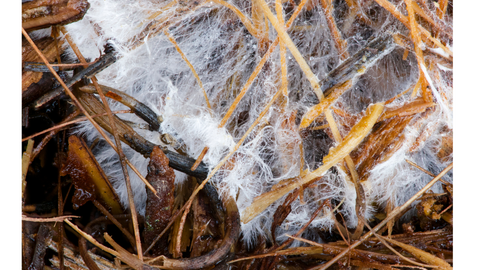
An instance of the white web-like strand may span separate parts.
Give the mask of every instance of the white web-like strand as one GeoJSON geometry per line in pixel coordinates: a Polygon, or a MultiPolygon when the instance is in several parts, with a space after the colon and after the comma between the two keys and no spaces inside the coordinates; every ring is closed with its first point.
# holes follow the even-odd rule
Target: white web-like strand
{"type": "MultiPolygon", "coordinates": [[[[211,171],[234,147],[280,87],[280,55],[277,47],[224,127],[217,127],[262,56],[258,51],[258,42],[246,30],[233,12],[224,7],[210,3],[186,17],[179,23],[170,27],[169,31],[200,77],[212,106],[211,112],[207,107],[204,96],[193,74],[173,45],[162,33],[145,39],[145,44],[133,50],[129,49],[128,40],[140,32],[150,15],[165,5],[147,1],[90,0],[90,8],[82,21],[65,26],[84,56],[91,59],[97,58],[107,42],[114,46],[122,58],[96,76],[100,83],[121,90],[142,102],[164,118],[160,132],[171,134],[184,142],[187,154],[196,159],[205,146],[209,149],[203,161],[211,171]]],[[[324,155],[333,144],[323,131],[314,131],[304,139],[298,131],[282,124],[297,110],[296,128],[303,113],[318,102],[307,79],[287,49],[288,83],[288,102],[286,107],[275,104],[235,154],[235,166],[229,171],[220,171],[211,181],[221,193],[234,195],[240,212],[250,205],[254,199],[282,180],[299,176],[301,155],[300,145],[303,139],[305,167],[312,170],[320,166],[324,155]]],[[[426,169],[441,170],[445,164],[438,160],[434,150],[443,133],[440,128],[433,131],[418,151],[410,153],[408,149],[417,134],[406,129],[406,144],[387,161],[374,167],[368,182],[364,184],[368,199],[367,218],[376,210],[369,205],[376,201],[380,205],[393,198],[397,206],[401,204],[422,187],[430,178],[404,162],[407,157],[426,169]]],[[[347,111],[359,113],[371,103],[387,100],[408,88],[419,75],[415,56],[411,52],[406,61],[402,59],[403,49],[394,49],[364,74],[338,101],[347,111]]],[[[297,200],[292,203],[292,211],[276,232],[278,242],[286,240],[284,233],[294,234],[304,225],[324,200],[345,201],[340,209],[350,229],[356,226],[355,202],[356,192],[341,170],[331,170],[322,177],[322,184],[304,191],[305,204],[297,200]]],[[[302,12],[288,33],[314,73],[321,79],[340,62],[323,11],[302,12]]],[[[129,206],[122,172],[116,153],[108,146],[94,148],[95,156],[109,177],[124,206],[129,206]]],[[[281,198],[250,222],[242,225],[243,238],[251,245],[259,235],[269,238],[273,214],[285,198],[281,198]]],[[[136,175],[130,172],[136,207],[142,216],[145,212],[146,193],[144,185],[136,175]]],[[[334,224],[331,216],[319,214],[304,235],[317,240],[315,229],[330,230],[334,224]]],[[[437,89],[432,90],[444,113],[436,113],[425,121],[437,121],[451,128],[451,111],[443,101],[437,89]]],[[[148,160],[123,144],[125,154],[142,174],[146,175],[148,160]]],[[[90,123],[85,122],[77,126],[77,131],[91,141],[100,136],[90,123]]],[[[346,37],[350,47],[358,49],[367,43],[366,31],[346,37]]],[[[159,133],[137,129],[138,133],[153,143],[160,144],[159,133]]],[[[242,1],[228,1],[247,15],[250,11],[242,1]]],[[[380,33],[394,23],[389,22],[370,29],[368,33],[380,33]]],[[[118,117],[135,122],[144,122],[137,117],[129,114],[118,117]]],[[[273,41],[277,37],[274,28],[269,24],[269,39],[273,41]]],[[[110,101],[111,110],[126,109],[123,105],[110,101]]],[[[178,184],[187,176],[176,171],[178,184]]],[[[433,81],[425,68],[429,84],[433,87],[433,81]]],[[[349,130],[344,127],[340,127],[342,134],[349,130]]],[[[445,83],[443,93],[450,91],[445,83]]],[[[350,27],[359,27],[354,23],[349,22],[350,27]]],[[[393,105],[404,101],[401,97],[393,105]]],[[[158,17],[174,15],[167,13],[158,17]]]]}

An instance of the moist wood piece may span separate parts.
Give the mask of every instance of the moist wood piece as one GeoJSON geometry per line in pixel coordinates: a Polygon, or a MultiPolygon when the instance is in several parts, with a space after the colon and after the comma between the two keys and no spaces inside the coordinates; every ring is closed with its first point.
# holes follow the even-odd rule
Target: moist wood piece
{"type": "MultiPolygon", "coordinates": [[[[159,147],[155,146],[150,157],[150,162],[148,166],[148,173],[146,179],[154,188],[157,192],[157,196],[147,188],[147,198],[144,233],[144,242],[145,246],[149,246],[154,240],[165,228],[171,218],[174,201],[174,185],[175,177],[174,170],[168,166],[169,160],[159,147]]],[[[168,250],[168,234],[165,234],[152,249],[153,255],[157,256],[164,253],[168,250]]]]}
{"type": "Polygon", "coordinates": [[[26,30],[30,31],[48,27],[52,25],[62,24],[66,24],[77,21],[83,18],[90,5],[87,0],[58,0],[54,1],[48,0],[36,0],[22,4],[22,27],[26,30]]]}

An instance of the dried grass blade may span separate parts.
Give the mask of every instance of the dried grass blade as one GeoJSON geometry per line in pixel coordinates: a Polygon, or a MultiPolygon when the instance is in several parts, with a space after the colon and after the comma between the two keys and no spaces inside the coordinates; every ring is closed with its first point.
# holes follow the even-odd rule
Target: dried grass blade
{"type": "Polygon", "coordinates": [[[271,204],[292,190],[310,182],[310,181],[323,175],[329,169],[347,156],[351,151],[357,147],[370,131],[373,126],[382,112],[384,107],[383,103],[379,103],[369,107],[365,116],[352,128],[350,132],[338,146],[330,150],[329,154],[323,158],[323,165],[314,171],[309,173],[298,181],[290,183],[291,184],[279,188],[273,191],[268,192],[258,196],[250,206],[243,211],[242,216],[242,222],[247,223],[268,207],[271,204]]]}
{"type": "Polygon", "coordinates": [[[61,222],[67,219],[74,218],[80,218],[80,216],[71,215],[61,216],[50,218],[38,218],[30,217],[23,215],[22,216],[22,221],[37,222],[61,222]]]}
{"type": "Polygon", "coordinates": [[[32,150],[33,150],[34,140],[29,139],[26,150],[23,154],[22,159],[22,205],[25,191],[26,183],[26,177],[28,170],[29,165],[30,165],[32,150]]]}
{"type": "Polygon", "coordinates": [[[339,30],[337,26],[333,17],[333,8],[332,1],[328,0],[320,0],[320,2],[324,11],[328,26],[332,36],[335,43],[335,46],[337,50],[340,55],[341,60],[346,60],[349,56],[349,54],[346,48],[347,47],[347,43],[344,39],[343,41],[342,35],[339,30]]]}
{"type": "MultiPolygon", "coordinates": [[[[212,109],[206,92],[203,86],[203,84],[195,69],[181,49],[175,40],[173,36],[169,33],[168,29],[164,29],[164,33],[169,40],[175,47],[177,51],[181,56],[183,60],[184,60],[191,70],[197,81],[201,89],[205,99],[207,106],[209,110],[210,114],[212,114],[212,109]]],[[[194,170],[196,169],[191,169],[194,170]]]]}
{"type": "Polygon", "coordinates": [[[349,80],[336,88],[333,91],[329,96],[323,99],[316,105],[310,108],[303,116],[300,124],[299,129],[307,128],[319,115],[323,113],[325,109],[332,105],[344,92],[352,87],[352,80],[349,80]]]}
{"type": "Polygon", "coordinates": [[[115,249],[117,253],[116,257],[117,257],[124,262],[135,269],[139,270],[144,269],[144,265],[143,260],[141,260],[133,255],[131,253],[124,249],[118,244],[106,233],[104,235],[105,240],[115,249]]]}
{"type": "Polygon", "coordinates": [[[93,237],[79,229],[77,226],[72,223],[67,219],[64,219],[64,222],[68,224],[71,227],[78,233],[83,237],[88,240],[88,241],[102,250],[113,255],[117,257],[119,257],[119,253],[116,251],[104,246],[94,239],[93,237]]]}
{"type": "MultiPolygon", "coordinates": [[[[281,87],[284,96],[288,96],[288,82],[287,75],[288,77],[287,70],[286,47],[282,40],[280,40],[280,53],[281,75],[281,87]]],[[[282,25],[284,25],[283,11],[282,2],[281,0],[276,0],[275,5],[277,15],[279,23],[282,25]]]]}
{"type": "Polygon", "coordinates": [[[423,53],[420,47],[422,42],[419,34],[418,33],[417,24],[415,20],[415,14],[413,6],[412,0],[405,0],[406,5],[408,13],[408,20],[410,27],[410,33],[414,44],[414,48],[419,68],[421,71],[419,81],[422,81],[422,93],[425,100],[427,102],[431,101],[429,97],[431,96],[425,91],[426,87],[423,83],[423,78],[428,75],[421,69],[422,65],[425,66],[425,62],[423,57],[423,53]]]}
{"type": "MultiPolygon", "coordinates": [[[[22,142],[33,138],[39,136],[48,132],[56,131],[57,132],[61,130],[63,128],[69,125],[84,121],[89,119],[86,117],[80,117],[80,118],[70,121],[65,121],[67,122],[61,121],[63,122],[55,126],[40,132],[34,134],[28,137],[22,139],[22,142]]],[[[131,111],[129,110],[118,110],[120,111],[115,111],[112,113],[116,114],[127,113],[131,113],[131,111]]],[[[92,115],[92,119],[93,118],[100,116],[104,116],[107,114],[105,113],[102,114],[92,115]]]]}
{"type": "Polygon", "coordinates": [[[258,29],[256,29],[248,17],[241,12],[238,8],[224,1],[220,0],[212,0],[212,2],[214,2],[223,6],[233,11],[238,17],[239,18],[250,33],[250,34],[258,39],[260,38],[258,29]]]}
{"type": "Polygon", "coordinates": [[[336,256],[331,260],[325,264],[311,269],[311,270],[318,269],[326,270],[342,257],[365,241],[367,239],[372,236],[374,232],[377,232],[391,220],[401,213],[406,209],[417,199],[435,184],[439,179],[453,168],[453,163],[448,166],[419,191],[400,207],[396,207],[387,217],[371,230],[364,235],[357,241],[355,242],[342,252],[336,256]]]}
{"type": "MultiPolygon", "coordinates": [[[[434,175],[430,172],[424,169],[413,162],[409,160],[406,159],[405,161],[416,168],[429,175],[433,177],[435,177],[435,175],[434,175]]],[[[439,181],[440,181],[445,184],[448,185],[452,185],[452,184],[440,178],[439,181]]]]}
{"type": "MultiPolygon", "coordinates": [[[[373,233],[375,237],[377,237],[379,241],[383,244],[390,250],[398,256],[404,260],[410,263],[421,267],[438,268],[438,266],[429,265],[425,265],[414,261],[404,256],[400,253],[391,247],[387,242],[388,241],[390,241],[390,238],[385,238],[378,234],[374,232],[371,233],[373,233]]],[[[367,226],[369,230],[373,230],[372,229],[365,220],[361,217],[361,221],[367,226]]]]}
{"type": "MultiPolygon", "coordinates": [[[[379,5],[388,11],[393,15],[403,24],[410,30],[410,26],[408,18],[402,14],[400,12],[394,5],[387,0],[375,0],[379,5]]],[[[451,56],[453,56],[453,52],[445,46],[437,39],[431,36],[431,34],[425,29],[422,26],[418,25],[418,29],[420,32],[424,37],[432,42],[440,48],[442,48],[445,52],[451,56]]]]}
{"type": "MultiPolygon", "coordinates": [[[[112,131],[112,134],[114,137],[117,148],[115,150],[119,157],[122,169],[126,184],[128,196],[129,205],[131,214],[135,237],[138,256],[140,260],[143,260],[142,247],[137,216],[137,211],[135,205],[133,196],[133,192],[131,186],[129,174],[127,168],[126,157],[123,152],[119,135],[118,133],[113,115],[102,89],[98,83],[96,77],[92,75],[91,79],[104,105],[112,131]]],[[[74,42],[69,38],[69,34],[62,28],[62,32],[64,32],[68,42],[72,48],[80,62],[84,64],[88,64],[86,60],[83,56],[74,42]]]]}
{"type": "Polygon", "coordinates": [[[440,0],[438,1],[439,7],[437,9],[437,15],[440,19],[444,19],[443,18],[446,12],[448,5],[449,0],[440,0]]]}
{"type": "Polygon", "coordinates": [[[427,12],[419,6],[416,2],[413,2],[413,8],[416,14],[420,15],[423,18],[427,21],[435,28],[439,31],[446,34],[451,38],[453,37],[453,33],[452,29],[447,26],[445,22],[434,17],[432,13],[427,8],[427,12]]]}
{"type": "Polygon", "coordinates": [[[439,267],[437,268],[443,270],[453,269],[450,264],[443,260],[429,253],[417,248],[407,244],[391,239],[378,236],[380,240],[382,238],[386,241],[396,245],[407,251],[413,255],[420,260],[426,263],[431,264],[432,264],[439,267]]]}
{"type": "MultiPolygon", "coordinates": [[[[269,58],[271,54],[279,43],[280,39],[278,36],[275,41],[271,44],[269,48],[255,68],[251,75],[229,108],[225,115],[222,119],[219,125],[220,128],[224,126],[241,100],[248,90],[251,85],[262,69],[264,65],[269,58]]],[[[292,25],[294,21],[302,9],[309,0],[303,0],[296,9],[290,18],[287,22],[285,27],[288,28],[292,25]]],[[[208,150],[206,146],[201,153],[205,152],[205,154],[199,156],[196,161],[192,169],[200,163],[208,150]]]]}
{"type": "Polygon", "coordinates": [[[279,22],[271,11],[268,6],[264,0],[258,0],[258,3],[263,10],[264,13],[272,24],[277,32],[278,35],[282,40],[288,48],[296,60],[302,70],[305,74],[307,78],[310,82],[313,88],[319,99],[323,98],[323,93],[320,88],[317,77],[312,71],[286,31],[286,28],[282,25],[279,22]]]}

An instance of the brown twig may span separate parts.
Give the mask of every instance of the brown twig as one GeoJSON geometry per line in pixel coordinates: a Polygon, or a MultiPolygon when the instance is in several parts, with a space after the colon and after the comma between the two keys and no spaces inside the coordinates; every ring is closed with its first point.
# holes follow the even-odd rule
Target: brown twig
{"type": "MultiPolygon", "coordinates": [[[[419,166],[413,162],[409,160],[405,159],[405,161],[416,168],[429,175],[433,177],[435,177],[435,175],[419,166]]],[[[452,184],[440,178],[439,181],[440,181],[445,184],[448,185],[452,185],[452,184]]]]}
{"type": "Polygon", "coordinates": [[[347,50],[347,43],[344,39],[343,41],[342,35],[337,27],[337,26],[333,17],[333,8],[332,1],[330,0],[320,0],[326,19],[329,29],[334,41],[335,46],[337,50],[340,55],[340,59],[343,60],[347,59],[349,56],[349,54],[347,50]]]}
{"type": "Polygon", "coordinates": [[[93,200],[93,203],[96,207],[99,210],[126,236],[132,246],[135,247],[136,244],[135,239],[130,233],[129,231],[124,228],[123,227],[117,219],[100,203],[96,200],[93,200]]]}
{"type": "Polygon", "coordinates": [[[427,265],[416,262],[404,256],[389,245],[385,239],[380,235],[372,231],[372,229],[368,224],[363,218],[364,217],[359,217],[364,224],[373,234],[380,242],[395,254],[404,260],[412,264],[422,267],[437,268],[438,266],[431,265],[427,265]]]}
{"type": "MultiPolygon", "coordinates": [[[[125,159],[126,159],[125,155],[124,155],[119,136],[116,127],[112,112],[109,106],[103,91],[99,85],[95,76],[92,76],[91,79],[104,105],[110,123],[117,148],[115,149],[118,154],[121,164],[122,169],[126,184],[127,190],[130,209],[132,217],[132,222],[133,224],[137,251],[139,259],[143,260],[141,241],[138,222],[137,217],[137,212],[134,201],[130,180],[125,159]]],[[[81,63],[87,64],[87,62],[79,50],[75,43],[71,39],[66,31],[62,29],[68,42],[77,56],[81,63]]]]}
{"type": "Polygon", "coordinates": [[[355,242],[348,248],[336,256],[331,260],[325,264],[317,267],[311,269],[320,269],[325,270],[349,252],[358,246],[380,229],[385,225],[392,219],[400,213],[405,209],[409,207],[411,203],[412,203],[435,184],[440,178],[453,168],[453,163],[448,166],[433,179],[419,191],[400,207],[396,207],[386,218],[371,230],[360,238],[359,240],[355,242]]]}
{"type": "MultiPolygon", "coordinates": [[[[32,40],[24,29],[21,30],[23,34],[27,40],[32,46],[37,53],[61,85],[65,91],[72,100],[77,107],[88,119],[105,140],[115,151],[117,151],[116,147],[113,143],[108,137],[103,130],[93,119],[89,113],[85,110],[84,106],[80,104],[79,100],[73,94],[65,83],[55,71],[48,61],[32,40]]],[[[126,161],[127,163],[132,169],[139,177],[143,181],[148,183],[144,178],[132,164],[127,160],[126,161]]]]}
{"type": "Polygon", "coordinates": [[[190,211],[191,205],[192,205],[192,201],[190,201],[185,210],[182,216],[179,226],[177,238],[176,243],[175,252],[178,257],[181,253],[181,240],[183,231],[187,216],[190,211]]]}
{"type": "Polygon", "coordinates": [[[80,218],[80,216],[71,215],[61,216],[50,218],[38,218],[30,217],[23,215],[22,216],[22,221],[37,222],[61,222],[68,219],[73,218],[80,218]]]}
{"type": "Polygon", "coordinates": [[[97,241],[91,236],[87,234],[78,228],[75,224],[71,223],[68,219],[64,219],[64,223],[65,222],[78,233],[83,237],[87,239],[90,242],[102,250],[113,255],[118,257],[119,255],[119,253],[105,246],[104,246],[97,241]]]}
{"type": "MultiPolygon", "coordinates": [[[[89,119],[86,117],[80,117],[80,118],[70,121],[65,122],[65,120],[64,120],[59,124],[55,126],[27,137],[22,139],[22,142],[33,138],[41,135],[48,132],[52,132],[54,131],[53,135],[55,134],[63,128],[69,125],[84,121],[89,119]]],[[[119,110],[113,112],[114,114],[131,113],[131,111],[129,110],[119,110]]],[[[70,119],[75,117],[78,115],[79,111],[78,110],[68,117],[70,119]],[[75,114],[75,116],[71,115],[75,114]]],[[[93,118],[106,115],[108,113],[104,113],[100,114],[92,115],[92,119],[93,118]]]]}

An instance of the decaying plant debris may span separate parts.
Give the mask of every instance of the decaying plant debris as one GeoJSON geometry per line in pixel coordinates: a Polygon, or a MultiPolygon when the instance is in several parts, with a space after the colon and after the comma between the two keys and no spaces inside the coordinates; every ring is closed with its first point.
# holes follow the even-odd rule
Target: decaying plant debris
{"type": "Polygon", "coordinates": [[[22,268],[27,269],[418,269],[453,269],[453,145],[452,114],[453,110],[452,65],[453,60],[452,1],[444,0],[254,0],[250,1],[228,0],[115,1],[111,0],[22,0],[22,215],[22,268]]]}

